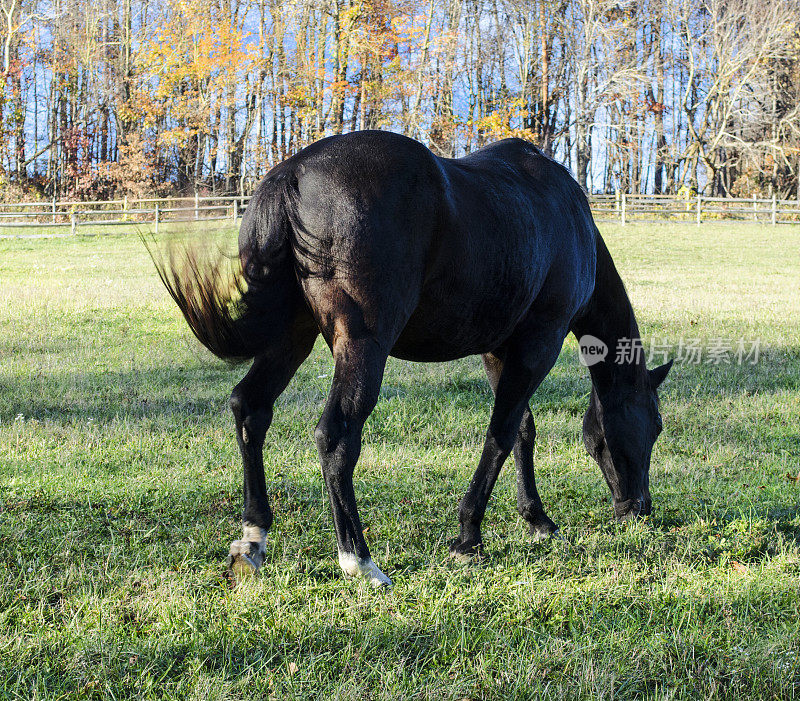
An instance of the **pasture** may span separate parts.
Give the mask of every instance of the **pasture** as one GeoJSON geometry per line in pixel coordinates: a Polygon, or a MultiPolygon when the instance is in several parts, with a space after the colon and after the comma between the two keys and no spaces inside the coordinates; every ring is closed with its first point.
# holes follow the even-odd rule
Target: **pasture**
{"type": "Polygon", "coordinates": [[[537,423],[536,474],[545,507],[563,537],[532,545],[515,508],[513,466],[506,464],[483,522],[487,558],[464,567],[448,559],[447,544],[457,533],[456,507],[476,466],[492,400],[478,357],[440,366],[390,360],[378,406],[366,426],[355,486],[371,552],[396,585],[388,592],[344,579],[336,561],[335,537],[312,436],[333,373],[330,355],[322,340],[279,401],[265,451],[268,486],[276,515],[261,576],[234,587],[223,566],[230,541],[240,536],[241,468],[226,398],[246,367],[230,368],[199,347],[164,290],[140,241],[134,235],[0,242],[0,697],[16,699],[90,698],[263,699],[790,698],[800,696],[800,481],[800,402],[800,227],[709,224],[600,225],[636,308],[643,337],[672,347],[699,339],[704,361],[715,342],[761,341],[758,362],[677,363],[661,391],[664,431],[655,448],[651,473],[654,515],[641,523],[615,524],[607,486],[581,444],[581,421],[591,387],[572,338],[531,403],[537,423]]]}

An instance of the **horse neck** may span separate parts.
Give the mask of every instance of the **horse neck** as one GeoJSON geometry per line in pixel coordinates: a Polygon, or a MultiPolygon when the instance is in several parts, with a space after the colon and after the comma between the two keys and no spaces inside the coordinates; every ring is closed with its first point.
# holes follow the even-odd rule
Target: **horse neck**
{"type": "Polygon", "coordinates": [[[639,330],[627,292],[604,242],[598,232],[597,237],[597,264],[595,289],[584,313],[573,325],[573,331],[578,338],[589,335],[599,338],[606,346],[609,352],[604,361],[591,366],[590,371],[594,387],[601,396],[616,388],[626,387],[637,388],[645,386],[647,373],[639,330]]]}

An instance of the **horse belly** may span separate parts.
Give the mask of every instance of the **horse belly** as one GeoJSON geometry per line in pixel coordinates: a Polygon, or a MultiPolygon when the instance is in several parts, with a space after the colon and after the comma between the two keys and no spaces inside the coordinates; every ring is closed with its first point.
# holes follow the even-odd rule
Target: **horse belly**
{"type": "Polygon", "coordinates": [[[420,362],[442,362],[495,350],[509,337],[520,320],[530,307],[536,295],[536,290],[522,284],[499,294],[497,290],[468,296],[453,294],[451,290],[441,289],[430,291],[423,295],[417,308],[410,318],[391,351],[391,355],[402,359],[420,362]]]}

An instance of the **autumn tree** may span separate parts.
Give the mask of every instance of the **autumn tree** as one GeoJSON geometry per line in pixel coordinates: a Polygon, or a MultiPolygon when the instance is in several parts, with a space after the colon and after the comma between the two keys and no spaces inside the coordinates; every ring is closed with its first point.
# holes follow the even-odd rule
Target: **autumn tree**
{"type": "Polygon", "coordinates": [[[719,194],[798,194],[800,163],[800,0],[489,0],[0,0],[0,182],[7,198],[38,195],[87,198],[126,193],[246,192],[276,163],[321,137],[364,128],[392,129],[426,142],[439,156],[457,156],[505,136],[525,137],[567,165],[586,189],[656,192],[696,191],[719,194]]]}

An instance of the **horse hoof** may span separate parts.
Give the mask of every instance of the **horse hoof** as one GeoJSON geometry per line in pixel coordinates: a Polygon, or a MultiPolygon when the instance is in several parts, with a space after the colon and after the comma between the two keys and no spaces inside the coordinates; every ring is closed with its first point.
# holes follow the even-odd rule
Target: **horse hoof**
{"type": "Polygon", "coordinates": [[[464,543],[459,539],[452,541],[449,547],[449,556],[457,562],[462,563],[468,563],[480,558],[483,556],[483,549],[482,542],[470,543],[464,543]]]}
{"type": "Polygon", "coordinates": [[[259,542],[241,540],[231,542],[230,551],[227,560],[228,569],[232,572],[237,581],[241,579],[255,575],[258,571],[263,563],[265,558],[265,554],[259,542]]]}
{"type": "Polygon", "coordinates": [[[235,581],[239,581],[254,576],[258,570],[254,561],[244,555],[239,555],[235,556],[229,555],[227,559],[227,567],[233,575],[235,581]]]}
{"type": "Polygon", "coordinates": [[[559,531],[558,526],[553,522],[548,519],[547,521],[533,524],[530,524],[530,537],[533,542],[540,542],[549,539],[558,535],[559,531]]]}
{"type": "Polygon", "coordinates": [[[360,576],[368,580],[372,587],[377,588],[391,588],[393,585],[391,579],[380,570],[371,558],[363,560],[359,559],[355,554],[343,551],[339,551],[338,557],[340,566],[348,579],[360,576]]]}
{"type": "Polygon", "coordinates": [[[379,569],[374,576],[371,576],[369,580],[372,587],[378,589],[390,589],[393,587],[393,583],[391,579],[382,572],[379,569]]]}

